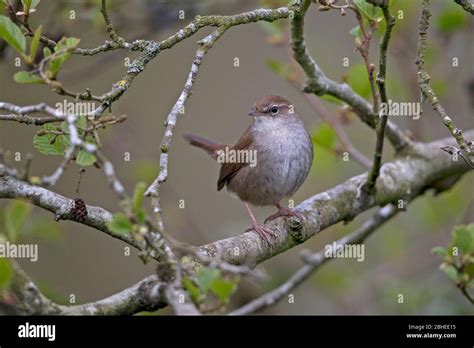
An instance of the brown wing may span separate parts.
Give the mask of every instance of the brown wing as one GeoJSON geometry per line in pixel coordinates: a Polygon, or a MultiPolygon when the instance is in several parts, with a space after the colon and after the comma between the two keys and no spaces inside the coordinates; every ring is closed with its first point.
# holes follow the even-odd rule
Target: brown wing
{"type": "MultiPolygon", "coordinates": [[[[234,177],[241,168],[245,167],[249,163],[223,163],[220,170],[217,186],[219,192],[226,184],[230,180],[234,177]]],[[[249,127],[235,145],[230,147],[230,150],[249,150],[253,142],[253,138],[250,131],[250,127],[249,127]]]]}

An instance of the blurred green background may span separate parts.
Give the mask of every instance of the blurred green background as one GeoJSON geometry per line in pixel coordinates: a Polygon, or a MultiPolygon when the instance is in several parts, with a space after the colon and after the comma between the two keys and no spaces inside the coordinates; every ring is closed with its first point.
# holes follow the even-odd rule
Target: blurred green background
{"type": "MultiPolygon", "coordinates": [[[[188,146],[182,138],[182,133],[193,133],[226,143],[234,143],[252,120],[246,115],[254,100],[268,94],[282,95],[291,100],[316,140],[315,159],[310,176],[294,198],[298,202],[364,171],[356,161],[344,162],[335,149],[339,145],[332,129],[323,122],[302,94],[278,74],[290,58],[285,44],[286,23],[275,25],[250,24],[232,28],[221,38],[205,58],[184,115],[177,125],[170,155],[169,179],[162,187],[162,203],[167,231],[177,239],[195,245],[203,244],[242,233],[249,221],[243,204],[225,193],[215,191],[219,168],[206,154],[188,146]],[[184,210],[178,206],[181,199],[185,202],[184,210]],[[233,66],[237,56],[240,66],[233,66]]],[[[472,307],[444,274],[438,270],[440,260],[431,254],[432,247],[449,243],[452,226],[474,221],[473,173],[463,177],[452,190],[435,197],[429,193],[415,201],[409,208],[379,230],[367,241],[364,262],[347,259],[334,260],[323,267],[294,292],[295,302],[290,304],[285,300],[263,312],[270,314],[473,314],[472,307]],[[404,294],[404,303],[398,303],[398,294],[404,294]]],[[[124,255],[125,244],[88,227],[72,222],[54,222],[52,214],[33,206],[20,231],[20,241],[39,244],[39,262],[20,261],[22,265],[44,292],[54,300],[65,303],[72,293],[80,303],[105,297],[134,283],[155,270],[153,264],[143,265],[134,249],[129,257],[124,255]]],[[[135,81],[123,97],[113,105],[113,115],[127,114],[127,121],[102,131],[103,150],[114,164],[119,177],[131,193],[137,181],[151,182],[156,174],[164,120],[181,92],[193,60],[197,41],[212,30],[205,27],[191,38],[160,54],[135,81]],[[124,161],[125,152],[130,152],[131,161],[124,161]]],[[[432,85],[460,129],[473,128],[474,90],[474,49],[473,20],[453,1],[433,0],[433,16],[425,65],[432,77],[432,85]],[[459,66],[453,67],[452,58],[458,58],[459,66]]],[[[117,31],[128,40],[143,38],[159,41],[173,34],[199,14],[233,14],[256,8],[283,5],[280,1],[113,1],[109,11],[117,31]],[[178,19],[179,10],[185,10],[185,20],[178,19]]],[[[345,80],[364,97],[370,97],[362,60],[354,48],[354,37],[348,33],[357,24],[351,12],[343,18],[337,11],[319,12],[313,4],[307,14],[305,31],[307,46],[326,74],[337,81],[345,80]],[[347,56],[350,66],[342,65],[347,56]]],[[[393,9],[395,15],[404,15],[397,22],[389,51],[388,98],[398,101],[419,101],[415,61],[420,1],[396,0],[393,9]]],[[[40,24],[50,36],[73,36],[81,39],[80,47],[95,47],[107,38],[97,1],[43,1],[31,19],[33,28],[40,24]],[[73,21],[69,17],[71,9],[77,14],[73,21]]],[[[243,280],[229,307],[239,306],[281,283],[302,264],[298,252],[303,248],[315,250],[356,229],[373,212],[366,212],[347,225],[337,224],[303,244],[258,266],[268,274],[268,281],[260,284],[243,280]]],[[[59,76],[64,85],[76,92],[90,88],[94,94],[102,94],[124,75],[124,60],[138,55],[124,51],[114,51],[90,57],[73,55],[64,66],[59,76]]],[[[11,122],[0,122],[0,149],[23,154],[20,162],[10,161],[20,169],[24,165],[27,152],[35,155],[30,172],[39,176],[51,173],[60,162],[60,158],[38,154],[31,141],[38,128],[11,122]]],[[[15,51],[2,47],[0,66],[1,81],[0,100],[22,105],[45,102],[51,105],[65,100],[42,85],[18,85],[11,79],[14,73],[25,68],[14,66],[15,51]]],[[[80,195],[88,205],[101,206],[113,212],[120,210],[101,170],[88,166],[81,183],[80,195]]],[[[427,104],[421,119],[399,118],[392,120],[410,131],[417,140],[428,141],[450,135],[430,108],[427,104]]],[[[352,115],[341,114],[340,106],[324,101],[331,113],[344,121],[344,127],[357,148],[370,159],[375,140],[374,133],[352,115]]],[[[54,190],[63,195],[73,198],[79,167],[71,165],[54,190]]],[[[0,221],[11,212],[11,201],[0,200],[0,221]]],[[[379,32],[372,42],[371,61],[377,63],[379,32]]],[[[274,208],[256,208],[255,212],[260,221],[272,212],[274,208]]],[[[386,146],[384,161],[392,157],[390,146],[386,146]]]]}

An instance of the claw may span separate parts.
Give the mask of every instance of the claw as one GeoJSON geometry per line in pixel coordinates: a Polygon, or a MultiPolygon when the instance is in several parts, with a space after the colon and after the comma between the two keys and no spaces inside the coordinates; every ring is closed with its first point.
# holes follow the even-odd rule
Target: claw
{"type": "Polygon", "coordinates": [[[279,204],[276,204],[278,211],[277,213],[273,214],[266,218],[264,222],[265,224],[268,222],[280,217],[290,217],[295,216],[299,218],[300,219],[302,219],[302,215],[298,212],[295,211],[288,208],[283,207],[279,204]]]}
{"type": "Polygon", "coordinates": [[[258,235],[270,245],[271,244],[269,239],[268,236],[270,236],[273,238],[275,238],[275,236],[271,230],[263,226],[263,225],[256,224],[251,226],[250,226],[245,230],[246,232],[251,231],[255,231],[257,234],[258,235]]]}

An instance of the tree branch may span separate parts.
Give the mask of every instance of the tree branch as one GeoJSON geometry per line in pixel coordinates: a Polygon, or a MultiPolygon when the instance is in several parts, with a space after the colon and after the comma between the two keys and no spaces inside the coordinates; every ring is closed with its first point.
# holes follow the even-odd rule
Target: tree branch
{"type": "Polygon", "coordinates": [[[470,13],[472,14],[470,15],[474,15],[474,4],[472,3],[468,0],[454,0],[455,2],[456,3],[461,6],[464,10],[470,13]]]}
{"type": "MultiPolygon", "coordinates": [[[[312,275],[317,269],[328,261],[333,259],[326,256],[326,249],[309,255],[304,255],[305,265],[299,269],[281,285],[267,293],[228,314],[233,315],[247,315],[256,312],[274,304],[283,298],[287,294],[294,289],[312,275]]],[[[341,246],[355,244],[360,244],[373,232],[399,212],[396,206],[392,205],[387,205],[386,207],[379,209],[375,215],[364,223],[361,227],[352,233],[334,242],[337,246],[341,246]]],[[[331,245],[331,255],[335,255],[336,250],[332,250],[334,245],[331,245]]]]}
{"type": "MultiPolygon", "coordinates": [[[[293,0],[289,6],[290,10],[294,12],[293,19],[290,19],[291,25],[291,34],[293,55],[305,72],[307,76],[306,84],[304,91],[308,93],[314,93],[318,95],[329,94],[343,101],[352,107],[361,119],[361,120],[372,128],[375,128],[376,124],[375,120],[377,116],[369,102],[356,93],[346,83],[337,83],[326,76],[310,54],[305,45],[303,30],[304,26],[304,17],[311,2],[310,0],[293,0]]],[[[410,147],[411,142],[405,133],[394,124],[388,121],[387,126],[387,137],[397,152],[410,147]]]]}
{"type": "Polygon", "coordinates": [[[432,14],[429,8],[430,4],[430,0],[422,0],[422,11],[419,22],[419,31],[416,63],[418,67],[418,81],[423,97],[428,99],[432,106],[457,143],[464,158],[474,168],[474,145],[472,141],[468,141],[464,138],[462,130],[456,127],[453,121],[441,104],[430,84],[431,77],[426,71],[424,65],[424,60],[426,48],[427,34],[429,26],[429,21],[432,14]]]}
{"type": "MultiPolygon", "coordinates": [[[[376,181],[380,173],[385,135],[385,131],[389,115],[386,107],[380,110],[380,119],[376,127],[376,141],[372,167],[369,173],[366,184],[362,188],[368,196],[371,196],[374,192],[376,181]]],[[[376,79],[379,90],[381,102],[386,105],[388,101],[385,82],[386,77],[387,55],[388,46],[390,41],[392,30],[395,24],[395,20],[391,15],[389,9],[389,1],[387,1],[386,5],[382,6],[383,15],[386,23],[386,27],[380,46],[379,71],[376,79]]]]}
{"type": "Polygon", "coordinates": [[[17,262],[11,261],[13,269],[12,290],[17,297],[19,304],[19,308],[22,314],[35,315],[129,315],[144,311],[152,311],[163,307],[167,304],[159,300],[165,297],[161,293],[164,286],[155,275],[149,276],[132,286],[106,298],[90,303],[70,306],[57,304],[45,297],[18,264],[17,262]]]}

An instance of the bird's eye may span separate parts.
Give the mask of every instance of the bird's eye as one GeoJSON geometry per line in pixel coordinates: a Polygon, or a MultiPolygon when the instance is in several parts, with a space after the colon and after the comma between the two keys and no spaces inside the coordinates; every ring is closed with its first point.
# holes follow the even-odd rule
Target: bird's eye
{"type": "Polygon", "coordinates": [[[278,113],[278,107],[276,106],[272,106],[271,109],[271,113],[274,114],[278,113]]]}

